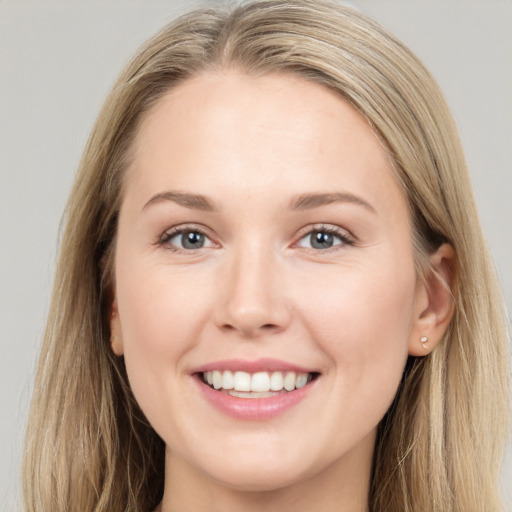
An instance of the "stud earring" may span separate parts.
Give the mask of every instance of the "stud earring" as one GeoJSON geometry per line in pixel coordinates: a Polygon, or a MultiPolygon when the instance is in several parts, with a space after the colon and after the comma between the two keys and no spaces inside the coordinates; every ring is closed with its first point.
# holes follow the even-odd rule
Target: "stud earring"
{"type": "Polygon", "coordinates": [[[425,349],[429,348],[426,346],[428,341],[428,337],[427,336],[423,336],[420,338],[420,342],[422,343],[424,349],[425,349]]]}
{"type": "Polygon", "coordinates": [[[110,340],[110,344],[113,345],[117,342],[118,338],[118,336],[114,336],[116,335],[112,336],[110,340]]]}

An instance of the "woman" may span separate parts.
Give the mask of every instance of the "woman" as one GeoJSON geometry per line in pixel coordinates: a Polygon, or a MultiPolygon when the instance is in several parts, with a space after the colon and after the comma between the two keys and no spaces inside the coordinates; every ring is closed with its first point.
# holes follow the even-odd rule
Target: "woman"
{"type": "Polygon", "coordinates": [[[270,510],[411,511],[500,510],[499,465],[508,424],[507,340],[503,308],[477,218],[458,137],[442,95],[424,67],[402,44],[367,17],[333,2],[297,1],[251,1],[232,8],[199,10],[181,18],[156,35],[128,65],[105,103],[87,146],[68,205],[67,219],[27,437],[24,492],[28,510],[270,510]]]}

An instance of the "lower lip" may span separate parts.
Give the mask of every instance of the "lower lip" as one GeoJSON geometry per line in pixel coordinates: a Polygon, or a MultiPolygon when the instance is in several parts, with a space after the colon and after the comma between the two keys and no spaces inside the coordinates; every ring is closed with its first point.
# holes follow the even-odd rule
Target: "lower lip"
{"type": "Polygon", "coordinates": [[[206,384],[199,375],[194,375],[201,391],[205,397],[216,409],[225,414],[238,419],[253,421],[264,420],[275,418],[302,401],[310,391],[316,382],[316,380],[312,381],[302,388],[265,398],[245,398],[235,397],[223,392],[215,390],[206,384]]]}

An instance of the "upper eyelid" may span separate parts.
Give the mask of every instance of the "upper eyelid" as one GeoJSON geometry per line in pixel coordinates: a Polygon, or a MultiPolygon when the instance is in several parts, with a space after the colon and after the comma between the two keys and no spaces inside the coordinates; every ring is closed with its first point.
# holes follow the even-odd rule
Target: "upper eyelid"
{"type": "Polygon", "coordinates": [[[311,225],[304,228],[300,231],[298,236],[298,240],[302,239],[305,236],[315,231],[326,231],[337,235],[343,238],[347,238],[353,241],[357,238],[348,230],[339,226],[331,224],[323,223],[316,223],[318,224],[311,225]]]}
{"type": "Polygon", "coordinates": [[[189,231],[193,232],[197,232],[202,234],[211,238],[210,231],[206,228],[200,225],[194,224],[181,224],[176,226],[173,226],[164,230],[160,236],[160,239],[169,236],[174,236],[181,233],[189,231]]]}
{"type": "Polygon", "coordinates": [[[340,251],[344,251],[357,245],[357,240],[350,232],[336,225],[323,225],[323,227],[317,226],[310,227],[303,235],[299,236],[291,246],[291,248],[300,248],[305,253],[311,256],[321,258],[328,258],[340,255],[340,251]],[[313,247],[301,246],[301,241],[315,231],[320,232],[324,231],[332,234],[340,239],[341,243],[334,244],[330,247],[318,249],[313,247]]]}
{"type": "Polygon", "coordinates": [[[200,250],[204,248],[190,249],[186,249],[175,246],[169,243],[172,238],[188,231],[200,233],[210,240],[213,244],[217,244],[214,240],[207,229],[201,226],[194,224],[181,224],[179,225],[170,227],[163,231],[161,235],[157,238],[155,245],[162,247],[177,253],[192,253],[200,250]]]}
{"type": "MultiPolygon", "coordinates": [[[[351,232],[344,228],[333,224],[323,223],[315,223],[315,224],[307,226],[299,230],[292,245],[296,244],[306,236],[316,231],[326,231],[334,234],[343,239],[344,238],[354,242],[355,238],[351,232]]],[[[194,232],[195,231],[207,237],[212,242],[217,244],[211,234],[211,230],[198,224],[181,224],[166,229],[158,238],[158,243],[164,243],[174,237],[184,232],[190,231],[194,232]]],[[[187,250],[185,251],[189,252],[192,250],[187,250]]]]}

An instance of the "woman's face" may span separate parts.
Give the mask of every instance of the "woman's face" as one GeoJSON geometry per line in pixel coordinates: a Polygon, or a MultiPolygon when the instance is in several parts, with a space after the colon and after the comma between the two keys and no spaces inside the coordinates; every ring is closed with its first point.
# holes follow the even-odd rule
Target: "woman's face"
{"type": "Polygon", "coordinates": [[[168,458],[179,468],[234,488],[250,490],[275,489],[335,471],[349,475],[369,471],[377,424],[390,406],[400,381],[410,344],[419,343],[416,322],[425,303],[415,274],[408,207],[393,173],[387,154],[364,118],[338,95],[321,86],[287,73],[253,77],[229,71],[199,75],[168,92],[144,119],[135,142],[133,164],[129,169],[121,208],[115,258],[115,294],[111,327],[118,340],[113,349],[124,356],[132,390],[147,418],[167,445],[168,458]]]}

